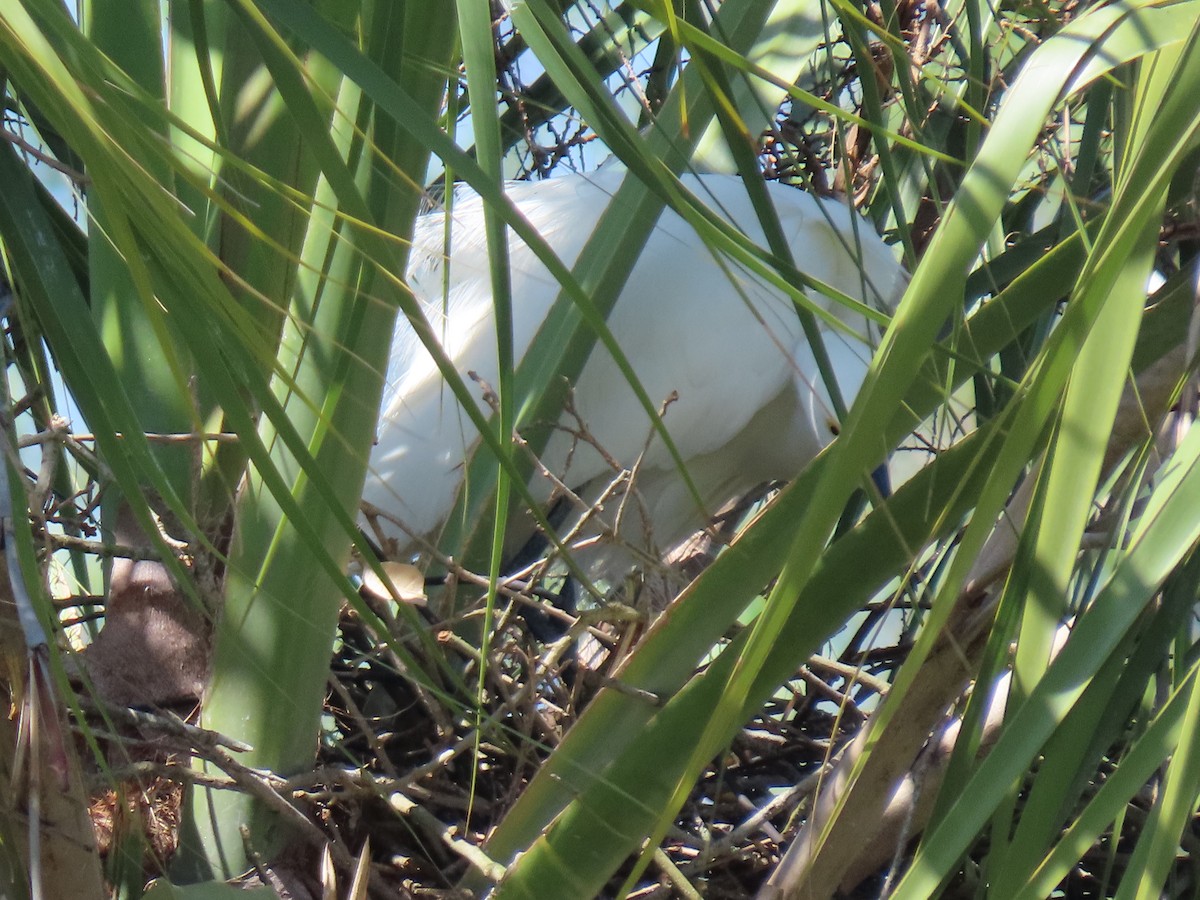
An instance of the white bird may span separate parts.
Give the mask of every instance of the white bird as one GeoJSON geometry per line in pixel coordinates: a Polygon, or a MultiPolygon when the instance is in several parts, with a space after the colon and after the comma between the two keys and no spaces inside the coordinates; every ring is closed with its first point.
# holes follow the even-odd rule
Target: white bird
{"type": "MultiPolygon", "coordinates": [[[[664,211],[608,318],[608,325],[652,401],[658,404],[675,395],[662,418],[705,505],[699,509],[669,452],[607,351],[598,343],[574,386],[574,410],[606,454],[626,470],[637,464],[637,503],[606,503],[606,516],[624,508],[622,523],[589,523],[585,537],[613,529],[620,539],[583,560],[593,578],[613,579],[631,564],[631,550],[657,556],[700,530],[714,511],[764,482],[791,479],[830,441],[837,428],[831,405],[792,300],[739,265],[717,258],[684,220],[669,208],[664,211]]],[[[478,435],[405,318],[400,319],[387,373],[383,408],[364,499],[402,522],[404,532],[395,536],[403,556],[414,553],[446,523],[478,435]]],[[[497,384],[496,340],[482,200],[466,191],[452,203],[449,261],[444,259],[446,223],[442,212],[425,215],[416,224],[408,283],[463,379],[482,396],[480,382],[497,384]]],[[[848,209],[785,185],[768,184],[768,191],[800,271],[851,297],[884,310],[892,308],[906,284],[905,272],[866,221],[853,222],[848,209]]],[[[568,268],[573,265],[623,176],[620,171],[603,171],[507,185],[510,198],[568,268]]],[[[561,289],[527,246],[509,231],[515,355],[521,359],[561,289]]],[[[862,315],[811,291],[806,292],[849,326],[851,334],[823,325],[822,331],[843,397],[850,403],[866,375],[872,330],[862,315]]],[[[545,467],[590,504],[616,475],[601,453],[560,429],[541,454],[545,467]]],[[[761,246],[764,234],[742,181],[732,175],[683,176],[683,185],[761,246]]],[[[530,484],[535,497],[550,498],[550,480],[535,473],[530,484]]]]}

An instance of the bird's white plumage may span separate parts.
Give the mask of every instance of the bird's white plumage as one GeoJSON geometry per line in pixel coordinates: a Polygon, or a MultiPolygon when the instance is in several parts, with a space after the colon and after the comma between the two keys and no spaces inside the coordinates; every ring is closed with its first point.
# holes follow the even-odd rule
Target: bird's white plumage
{"type": "MultiPolygon", "coordinates": [[[[829,401],[791,300],[727,259],[720,262],[677,213],[663,212],[607,322],[650,398],[658,403],[677,393],[663,420],[707,506],[698,510],[661,439],[652,439],[646,414],[605,349],[597,346],[574,387],[574,407],[608,455],[628,468],[640,459],[637,486],[648,521],[622,524],[621,535],[632,544],[646,546],[647,524],[655,546],[665,549],[701,528],[708,513],[763,481],[792,478],[831,438],[829,401]]],[[[402,319],[392,348],[377,446],[372,455],[365,499],[401,519],[411,537],[434,536],[451,511],[467,457],[479,438],[406,321],[402,319]]],[[[471,371],[493,386],[497,379],[496,345],[482,204],[477,195],[464,194],[453,205],[448,277],[444,271],[445,217],[439,213],[421,217],[415,233],[408,281],[463,378],[471,371]]],[[[800,271],[870,305],[890,307],[903,289],[905,275],[888,249],[862,220],[855,223],[846,209],[784,185],[767,186],[800,271]]],[[[573,265],[623,176],[621,172],[601,172],[509,186],[509,196],[567,266],[573,265]]],[[[561,289],[524,243],[510,234],[515,353],[523,355],[561,289]]],[[[600,454],[562,432],[552,438],[542,457],[546,467],[587,498],[614,474],[600,454]]],[[[865,340],[823,329],[843,396],[851,400],[861,384],[870,354],[864,318],[827,298],[814,297],[865,340]]],[[[765,240],[741,180],[730,175],[684,176],[684,185],[758,244],[765,240]]],[[[540,478],[533,486],[536,495],[548,496],[550,485],[540,478]]],[[[401,547],[416,546],[400,535],[401,547]]]]}

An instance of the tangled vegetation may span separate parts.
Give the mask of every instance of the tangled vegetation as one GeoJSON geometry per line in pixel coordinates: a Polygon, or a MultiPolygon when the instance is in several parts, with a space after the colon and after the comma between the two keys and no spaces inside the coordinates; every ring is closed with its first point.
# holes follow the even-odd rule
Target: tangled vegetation
{"type": "MultiPolygon", "coordinates": [[[[1194,432],[1200,1],[894,2],[548,3],[239,0],[149,3],[13,0],[0,7],[0,297],[7,370],[5,556],[0,632],[11,716],[0,718],[0,761],[13,789],[0,804],[0,895],[15,897],[223,898],[254,884],[263,896],[782,897],[1176,897],[1197,891],[1200,695],[1195,617],[1200,531],[1200,432],[1194,432]],[[522,225],[504,198],[502,176],[537,178],[600,166],[610,154],[630,173],[559,298],[560,313],[582,292],[601,308],[619,293],[633,211],[703,205],[678,190],[677,174],[698,166],[781,180],[852,203],[896,251],[912,279],[831,446],[792,483],[764,485],[688,545],[568,612],[553,603],[571,588],[561,558],[502,573],[491,547],[496,502],[520,468],[521,441],[497,440],[476,453],[455,529],[422,556],[416,585],[359,526],[358,509],[396,317],[420,315],[402,280],[414,220],[450,180],[468,183],[510,228],[522,225]],[[867,475],[887,460],[894,490],[874,492],[867,475]]],[[[565,328],[499,383],[494,433],[524,438],[563,408],[562,374],[578,372],[598,337],[564,312],[565,328]]]]}

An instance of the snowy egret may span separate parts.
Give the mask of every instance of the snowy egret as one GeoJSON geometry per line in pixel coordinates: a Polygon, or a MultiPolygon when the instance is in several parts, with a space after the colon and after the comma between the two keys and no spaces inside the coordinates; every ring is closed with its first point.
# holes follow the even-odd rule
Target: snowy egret
{"type": "MultiPolygon", "coordinates": [[[[611,356],[598,344],[573,387],[573,416],[564,416],[541,457],[545,467],[587,503],[594,502],[615,477],[614,466],[635,471],[636,503],[605,503],[606,524],[590,519],[583,538],[605,533],[619,537],[582,560],[596,579],[620,576],[638,553],[659,554],[702,529],[709,514],[764,482],[793,478],[832,438],[837,429],[828,395],[791,299],[728,259],[719,260],[677,213],[664,210],[607,321],[651,400],[673,398],[662,418],[705,505],[701,510],[611,356]],[[595,444],[577,440],[581,422],[595,444]]],[[[464,463],[480,438],[404,318],[393,345],[378,436],[363,498],[404,524],[397,541],[403,556],[413,553],[445,524],[463,479],[464,463]]],[[[414,238],[408,281],[464,380],[483,394],[479,382],[495,385],[498,366],[482,202],[475,194],[457,195],[451,213],[450,260],[444,260],[446,221],[442,212],[421,217],[414,238]]],[[[799,271],[870,305],[890,310],[904,287],[905,273],[878,236],[842,206],[785,185],[767,185],[799,271]]],[[[509,185],[509,196],[567,266],[573,265],[623,176],[620,172],[603,171],[509,185]]],[[[515,354],[521,358],[561,290],[527,246],[510,233],[515,354]]],[[[843,398],[853,399],[867,370],[872,330],[862,315],[810,291],[811,296],[847,324],[853,333],[822,327],[843,398]]],[[[761,246],[766,239],[741,179],[721,175],[683,176],[683,185],[761,246]]],[[[530,487],[540,500],[551,497],[551,480],[535,473],[530,487]]],[[[582,513],[561,527],[564,535],[582,513]]]]}

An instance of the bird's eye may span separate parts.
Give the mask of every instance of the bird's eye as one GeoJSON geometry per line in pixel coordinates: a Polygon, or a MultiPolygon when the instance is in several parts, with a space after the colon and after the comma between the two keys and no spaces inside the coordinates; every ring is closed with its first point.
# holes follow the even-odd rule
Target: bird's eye
{"type": "Polygon", "coordinates": [[[829,420],[827,423],[830,433],[835,437],[840,434],[840,427],[839,423],[833,420],[829,420]]]}

